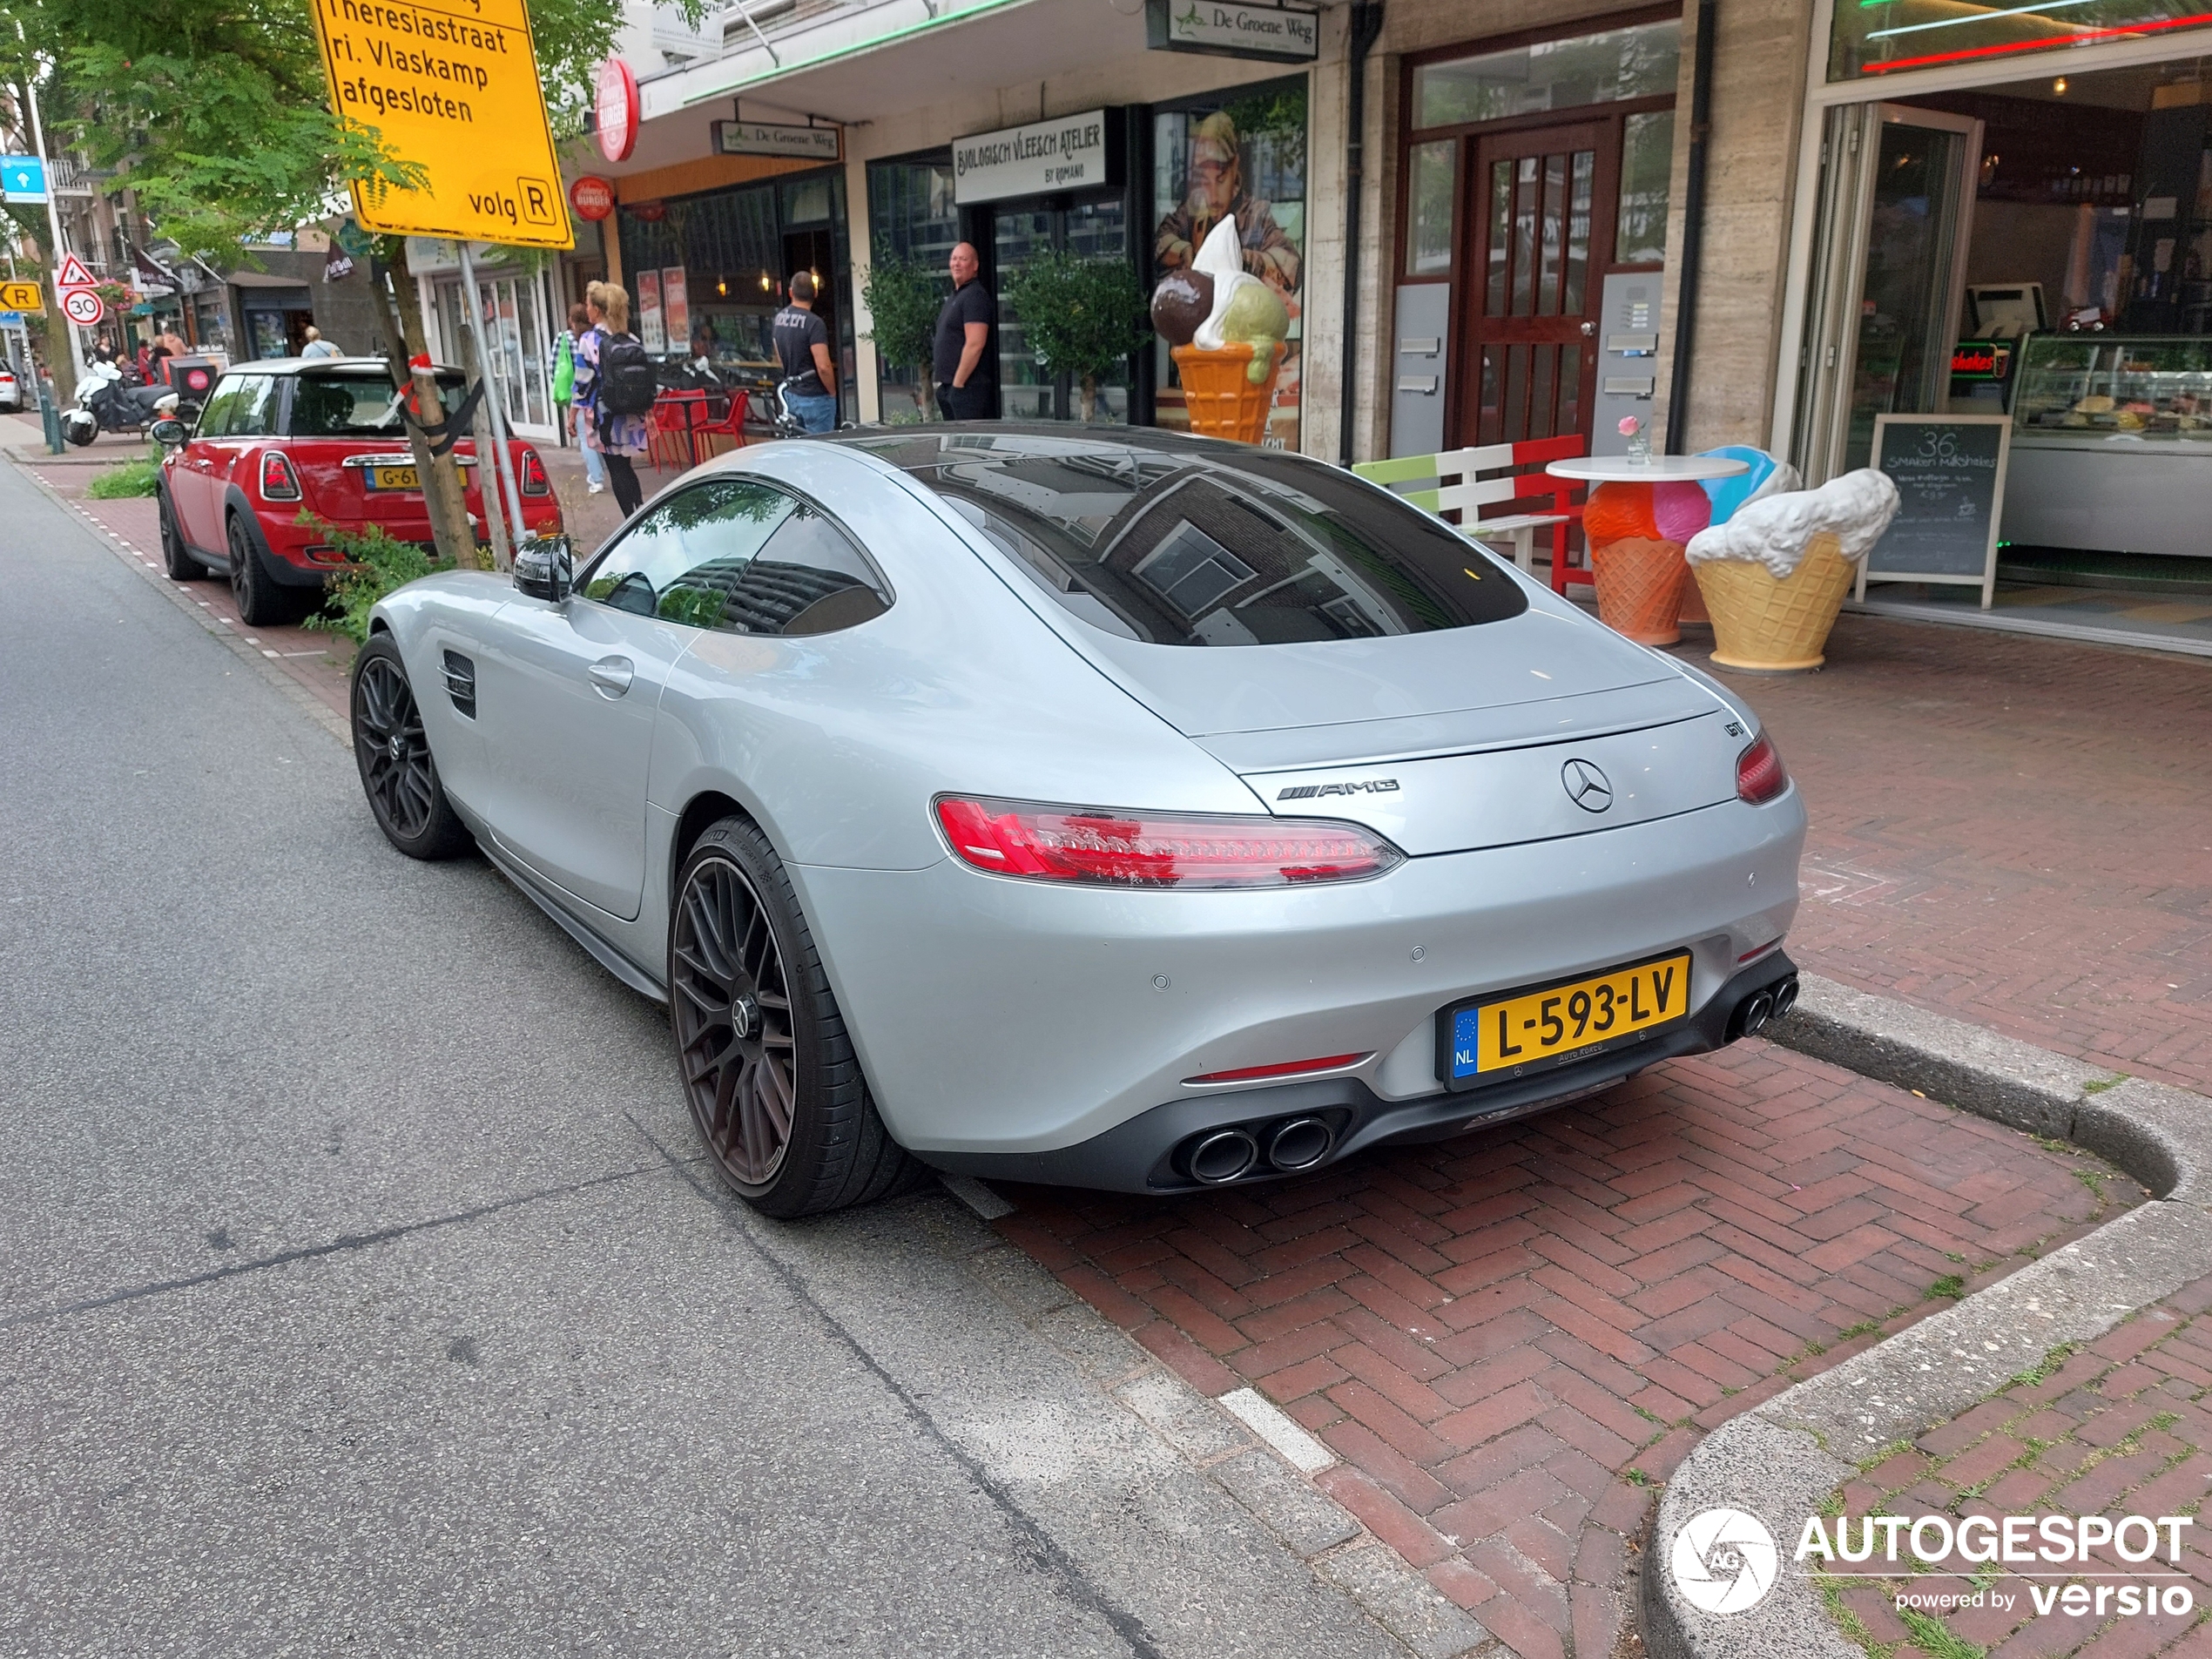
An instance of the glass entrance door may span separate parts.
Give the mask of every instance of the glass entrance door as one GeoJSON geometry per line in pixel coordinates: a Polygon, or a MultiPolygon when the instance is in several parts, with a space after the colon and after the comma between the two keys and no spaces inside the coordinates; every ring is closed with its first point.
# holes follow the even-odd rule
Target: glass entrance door
{"type": "Polygon", "coordinates": [[[1601,286],[1591,280],[1593,225],[1613,223],[1611,193],[1616,169],[1598,167],[1604,127],[1588,122],[1484,137],[1476,143],[1468,185],[1474,240],[1467,351],[1460,384],[1476,394],[1461,401],[1460,443],[1474,446],[1549,436],[1581,430],[1595,367],[1595,339],[1601,286]]]}
{"type": "Polygon", "coordinates": [[[1815,254],[1822,266],[1812,285],[1799,423],[1801,462],[1811,483],[1869,464],[1875,417],[1885,413],[1941,413],[1946,408],[1981,152],[1982,123],[1973,118],[1902,105],[1869,104],[1831,111],[1821,199],[1822,227],[1815,254]]]}
{"type": "MultiPolygon", "coordinates": [[[[997,295],[999,373],[1002,418],[1010,421],[1075,420],[1080,415],[1080,389],[1068,374],[1056,373],[1039,362],[1017,311],[1005,294],[1008,280],[1037,253],[1058,246],[1088,260],[1127,261],[1130,256],[1125,204],[1120,197],[1064,206],[1032,201],[1001,204],[992,213],[994,288],[997,295]]],[[[1130,376],[1124,362],[1101,379],[1097,401],[1097,419],[1126,424],[1130,412],[1130,376]]]]}

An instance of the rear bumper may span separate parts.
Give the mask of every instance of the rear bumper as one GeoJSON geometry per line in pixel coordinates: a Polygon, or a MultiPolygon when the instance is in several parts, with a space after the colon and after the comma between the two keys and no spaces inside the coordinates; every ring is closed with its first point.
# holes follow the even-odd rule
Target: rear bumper
{"type": "Polygon", "coordinates": [[[1047,1151],[1016,1153],[919,1152],[922,1161],[946,1171],[1003,1180],[1163,1195],[1282,1179],[1324,1168],[1374,1146],[1443,1139],[1533,1116],[1602,1091],[1664,1060],[1716,1050],[1739,1038],[1743,1009],[1754,997],[1796,982],[1797,968],[1778,949],[1729,981],[1693,1017],[1642,1042],[1536,1076],[1457,1093],[1395,1103],[1383,1100],[1356,1077],[1336,1078],[1169,1102],[1080,1144],[1047,1151]],[[1191,1173],[1191,1153],[1211,1136],[1225,1131],[1249,1136],[1255,1155],[1250,1170],[1227,1181],[1201,1181],[1191,1173]],[[1276,1169],[1266,1151],[1282,1129],[1307,1119],[1325,1124],[1330,1140],[1325,1154],[1293,1170],[1276,1169]]]}

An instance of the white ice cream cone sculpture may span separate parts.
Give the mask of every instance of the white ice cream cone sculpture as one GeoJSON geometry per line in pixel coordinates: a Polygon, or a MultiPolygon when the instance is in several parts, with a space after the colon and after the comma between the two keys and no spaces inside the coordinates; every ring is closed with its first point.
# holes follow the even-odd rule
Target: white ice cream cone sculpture
{"type": "Polygon", "coordinates": [[[1889,524],[1899,505],[1895,486],[1886,475],[1871,468],[1843,475],[1816,490],[1778,493],[1750,502],[1726,521],[1695,536],[1686,554],[1710,617],[1716,639],[1711,660],[1725,668],[1766,672],[1803,671],[1824,665],[1825,642],[1863,559],[1889,524]]]}

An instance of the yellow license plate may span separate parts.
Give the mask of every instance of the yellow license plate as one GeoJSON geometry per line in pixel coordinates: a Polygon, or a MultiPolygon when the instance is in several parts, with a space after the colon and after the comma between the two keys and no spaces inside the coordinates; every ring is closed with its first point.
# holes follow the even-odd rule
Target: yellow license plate
{"type": "Polygon", "coordinates": [[[1627,1036],[1677,1021],[1688,1014],[1691,955],[1687,950],[1574,981],[1458,1007],[1449,1012],[1447,1082],[1514,1072],[1534,1063],[1562,1061],[1597,1050],[1627,1036]]]}
{"type": "Polygon", "coordinates": [[[414,465],[401,466],[379,466],[367,469],[368,488],[378,490],[411,490],[421,489],[418,470],[414,465]]]}

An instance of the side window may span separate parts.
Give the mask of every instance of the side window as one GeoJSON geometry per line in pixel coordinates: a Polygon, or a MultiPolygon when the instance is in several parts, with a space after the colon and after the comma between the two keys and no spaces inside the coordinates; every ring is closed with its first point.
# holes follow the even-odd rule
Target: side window
{"type": "Polygon", "coordinates": [[[749,480],[722,478],[700,484],[659,505],[644,516],[588,571],[583,587],[585,597],[609,606],[697,627],[738,633],[802,635],[832,632],[863,623],[889,608],[884,583],[850,539],[813,506],[772,487],[749,480]]]}
{"type": "Polygon", "coordinates": [[[588,570],[583,584],[584,597],[613,608],[702,628],[745,631],[725,617],[729,600],[744,570],[797,503],[780,491],[747,480],[722,478],[685,490],[647,512],[588,570]]]}
{"type": "Polygon", "coordinates": [[[225,435],[248,437],[274,435],[280,387],[276,376],[259,375],[247,377],[241,385],[239,401],[234,408],[225,435]]]}
{"type": "Polygon", "coordinates": [[[869,562],[841,529],[810,505],[798,502],[743,574],[728,607],[747,632],[799,636],[828,633],[855,626],[883,613],[889,606],[886,586],[869,562]]]}
{"type": "Polygon", "coordinates": [[[219,383],[203,409],[193,435],[211,439],[227,435],[230,423],[245,382],[242,377],[227,376],[219,383]]]}

